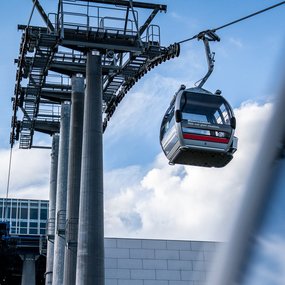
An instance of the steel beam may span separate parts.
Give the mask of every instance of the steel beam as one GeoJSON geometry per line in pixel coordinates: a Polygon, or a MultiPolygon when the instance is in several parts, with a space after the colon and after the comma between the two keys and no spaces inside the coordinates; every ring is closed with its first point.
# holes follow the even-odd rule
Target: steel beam
{"type": "Polygon", "coordinates": [[[87,55],[86,86],[86,92],[84,106],[84,119],[83,136],[81,181],[79,219],[78,240],[76,285],[104,285],[104,229],[103,206],[103,157],[102,134],[102,79],[101,56],[90,51],[87,55]]]}
{"type": "Polygon", "coordinates": [[[82,145],[83,124],[84,104],[84,77],[78,77],[74,75],[72,79],[71,115],[69,150],[68,177],[67,187],[68,185],[67,200],[67,223],[65,241],[66,241],[64,265],[64,285],[75,285],[76,277],[77,242],[79,209],[80,191],[81,167],[82,145]]]}
{"type": "Polygon", "coordinates": [[[124,43],[116,43],[116,40],[111,41],[107,42],[97,42],[89,40],[84,40],[76,39],[74,36],[73,39],[67,39],[67,37],[64,39],[62,39],[61,44],[62,46],[73,49],[78,51],[85,52],[88,50],[92,49],[96,49],[104,51],[107,50],[113,50],[116,52],[142,52],[142,48],[138,46],[135,44],[131,44],[126,42],[124,43]]]}
{"type": "Polygon", "coordinates": [[[44,21],[51,32],[54,32],[54,27],[53,25],[49,19],[48,15],[46,14],[44,10],[40,4],[38,0],[32,0],[38,11],[44,21]]]}
{"type": "MultiPolygon", "coordinates": [[[[70,104],[66,102],[62,103],[61,116],[60,134],[59,147],[58,170],[58,181],[57,185],[56,206],[56,219],[55,223],[57,230],[57,234],[55,235],[54,246],[54,253],[53,276],[53,285],[63,285],[63,280],[64,260],[65,242],[64,237],[60,235],[59,228],[60,223],[59,214],[64,214],[66,210],[67,183],[68,165],[68,155],[70,123],[70,104]]],[[[64,226],[65,228],[65,221],[64,226]]]]}
{"type": "MultiPolygon", "coordinates": [[[[54,133],[52,142],[51,161],[50,181],[49,202],[49,221],[55,222],[56,200],[57,179],[58,165],[58,159],[59,139],[59,135],[54,133]]],[[[54,256],[54,242],[48,239],[47,242],[47,253],[46,262],[45,285],[52,285],[52,276],[54,256]]],[[[55,236],[55,230],[53,222],[52,224],[48,224],[47,231],[47,235],[55,236]]]]}
{"type": "MultiPolygon", "coordinates": [[[[158,4],[154,4],[150,3],[140,2],[135,1],[131,3],[134,8],[154,9],[158,9],[161,11],[166,11],[167,9],[167,5],[158,4]]],[[[81,1],[97,3],[104,4],[109,4],[118,6],[131,7],[130,1],[122,0],[79,0],[81,1]]]]}

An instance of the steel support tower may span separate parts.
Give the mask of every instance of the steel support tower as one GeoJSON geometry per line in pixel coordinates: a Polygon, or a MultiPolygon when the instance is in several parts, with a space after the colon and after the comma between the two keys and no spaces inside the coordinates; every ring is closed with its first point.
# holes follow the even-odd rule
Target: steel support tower
{"type": "MultiPolygon", "coordinates": [[[[67,277],[76,263],[76,284],[104,284],[104,239],[102,135],[117,107],[136,82],[155,66],[179,55],[179,44],[174,44],[164,48],[160,43],[160,27],[151,23],[159,12],[166,12],[166,5],[124,0],[59,0],[57,12],[46,14],[38,0],[31,0],[44,21],[44,26],[21,25],[17,26],[23,32],[17,64],[17,72],[13,105],[12,127],[10,141],[12,146],[17,140],[21,149],[38,148],[36,136],[41,133],[52,135],[61,131],[60,118],[64,115],[60,107],[63,101],[71,101],[71,105],[76,103],[76,99],[70,94],[76,89],[70,78],[74,79],[76,74],[81,74],[86,81],[84,116],[84,124],[78,127],[83,129],[81,168],[74,170],[68,162],[58,167],[68,169],[68,176],[77,175],[76,184],[80,183],[80,205],[72,200],[72,185],[74,181],[68,180],[67,201],[56,200],[56,209],[67,203],[66,231],[62,231],[61,238],[65,235],[65,256],[67,264],[59,264],[56,268],[64,268],[65,275],[64,284],[73,284],[67,277]],[[71,255],[69,250],[71,240],[78,249],[76,255],[71,255]],[[145,15],[148,10],[148,15],[139,19],[139,15],[145,15]],[[77,238],[77,224],[79,228],[77,238]]],[[[71,135],[68,142],[80,141],[81,132],[72,131],[75,126],[70,125],[71,135]]],[[[80,154],[81,147],[79,142],[75,147],[80,154]]],[[[59,140],[67,138],[62,132],[59,140]]],[[[70,149],[69,158],[75,153],[70,149]]],[[[83,92],[81,87],[81,98],[83,92]]]]}

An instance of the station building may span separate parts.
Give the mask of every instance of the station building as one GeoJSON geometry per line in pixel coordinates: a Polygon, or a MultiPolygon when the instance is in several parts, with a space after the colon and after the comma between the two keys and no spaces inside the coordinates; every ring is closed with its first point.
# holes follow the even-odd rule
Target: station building
{"type": "MultiPolygon", "coordinates": [[[[116,238],[105,238],[105,271],[106,285],[204,285],[209,271],[211,260],[221,243],[206,241],[191,241],[171,240],[116,238]]],[[[0,255],[0,284],[21,284],[23,263],[25,262],[25,256],[29,256],[29,262],[34,259],[35,273],[35,284],[45,284],[45,265],[46,259],[44,245],[46,224],[48,217],[48,201],[40,200],[12,199],[0,199],[0,207],[1,221],[6,222],[9,226],[9,240],[2,230],[1,232],[0,255]],[[6,242],[11,239],[12,243],[6,242]]]]}

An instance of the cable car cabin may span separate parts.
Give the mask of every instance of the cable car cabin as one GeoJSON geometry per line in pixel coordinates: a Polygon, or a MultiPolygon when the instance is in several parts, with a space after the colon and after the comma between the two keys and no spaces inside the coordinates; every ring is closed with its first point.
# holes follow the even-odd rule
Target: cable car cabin
{"type": "Polygon", "coordinates": [[[227,101],[218,93],[214,94],[202,88],[192,88],[186,89],[183,85],[175,96],[166,112],[161,125],[160,136],[160,142],[163,150],[170,164],[178,164],[199,166],[206,167],[223,167],[231,161],[237,148],[237,139],[234,135],[236,125],[236,121],[231,107],[227,101]]]}

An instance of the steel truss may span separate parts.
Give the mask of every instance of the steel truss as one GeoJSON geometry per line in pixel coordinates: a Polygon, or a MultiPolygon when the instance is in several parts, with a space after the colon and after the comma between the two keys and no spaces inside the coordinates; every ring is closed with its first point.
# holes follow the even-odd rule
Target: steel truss
{"type": "Polygon", "coordinates": [[[158,12],[166,12],[166,6],[162,5],[131,1],[117,0],[98,0],[90,1],[78,0],[74,1],[66,0],[59,0],[57,13],[46,15],[38,0],[33,0],[35,6],[45,22],[46,26],[19,25],[17,29],[22,30],[22,37],[19,56],[15,61],[17,65],[17,72],[13,103],[12,129],[10,139],[11,146],[19,139],[19,148],[28,149],[34,147],[33,140],[35,131],[50,134],[59,132],[60,106],[61,102],[70,100],[71,94],[70,76],[79,73],[85,75],[86,69],[86,55],[89,50],[98,50],[102,56],[103,96],[103,118],[102,125],[104,130],[117,107],[127,93],[141,77],[157,65],[170,59],[179,56],[180,49],[177,43],[164,48],[160,43],[160,26],[150,24],[158,12]],[[140,26],[138,19],[139,11],[134,9],[149,9],[151,13],[140,26]],[[22,119],[18,119],[19,115],[19,108],[22,112],[22,119]]]}

